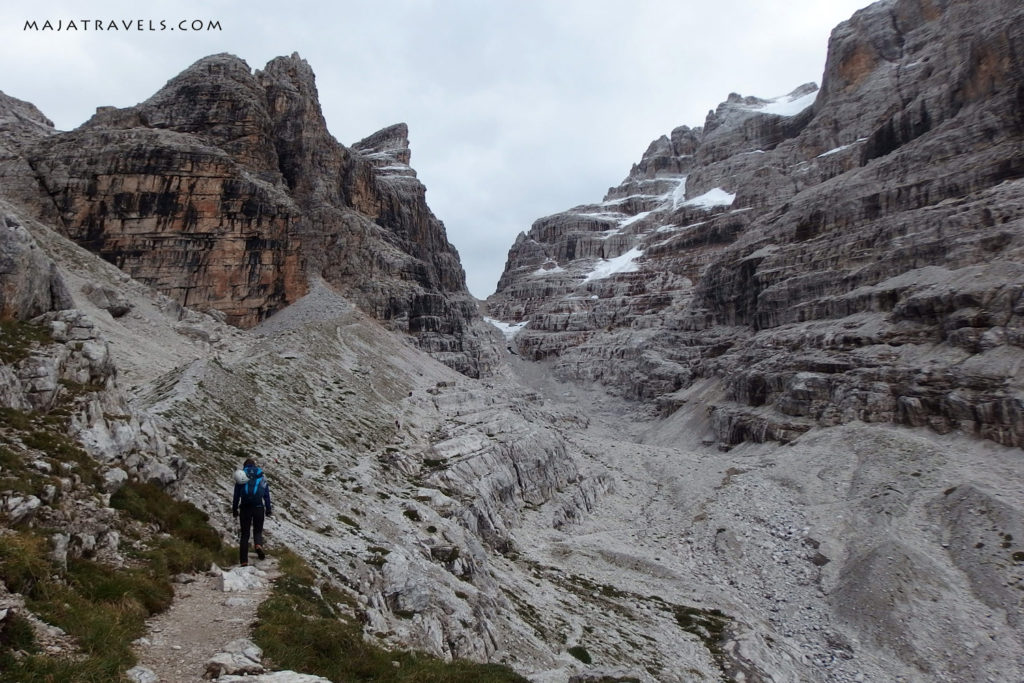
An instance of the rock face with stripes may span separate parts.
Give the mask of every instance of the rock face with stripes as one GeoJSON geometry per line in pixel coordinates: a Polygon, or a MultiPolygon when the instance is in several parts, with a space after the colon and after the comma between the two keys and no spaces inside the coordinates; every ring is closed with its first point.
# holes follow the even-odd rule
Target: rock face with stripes
{"type": "Polygon", "coordinates": [[[490,371],[490,353],[474,328],[480,324],[476,304],[468,292],[458,255],[425,200],[425,189],[411,168],[406,125],[394,125],[349,148],[338,142],[326,129],[311,67],[297,55],[276,58],[255,73],[241,58],[223,54],[204,58],[174,78],[148,100],[128,109],[100,107],[91,119],[73,132],[60,133],[31,105],[3,95],[0,102],[0,180],[5,196],[136,278],[189,307],[219,312],[233,325],[248,328],[307,293],[310,278],[322,278],[393,329],[412,335],[418,345],[460,371],[475,377],[490,371]]]}
{"type": "Polygon", "coordinates": [[[692,388],[706,378],[721,385],[710,407],[715,437],[723,447],[747,440],[789,440],[813,427],[857,420],[927,426],[941,433],[959,429],[1005,445],[1024,445],[1021,362],[1024,358],[1024,153],[1024,8],[1018,3],[923,2],[894,0],[864,8],[832,32],[822,86],[806,85],[773,100],[731,95],[697,128],[681,127],[654,141],[620,186],[611,189],[602,201],[537,220],[513,245],[497,291],[488,301],[491,316],[510,323],[528,322],[515,338],[520,353],[535,359],[551,358],[558,375],[602,383],[624,394],[651,402],[667,415],[691,399],[692,388]]]}

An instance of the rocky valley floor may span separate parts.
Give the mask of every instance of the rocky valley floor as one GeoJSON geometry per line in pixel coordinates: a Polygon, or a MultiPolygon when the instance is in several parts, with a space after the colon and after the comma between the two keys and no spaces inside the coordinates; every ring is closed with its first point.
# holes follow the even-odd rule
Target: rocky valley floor
{"type": "Polygon", "coordinates": [[[555,531],[541,510],[531,514],[514,536],[538,578],[530,594],[542,629],[566,631],[587,650],[596,665],[647,680],[700,680],[716,667],[730,680],[817,681],[994,681],[1019,679],[1024,671],[1019,617],[1024,574],[1014,540],[1021,532],[1022,483],[1019,451],[957,435],[939,436],[924,430],[857,424],[809,433],[790,445],[744,445],[726,452],[701,443],[708,430],[698,390],[689,405],[664,422],[637,414],[634,407],[601,394],[551,381],[541,366],[513,363],[521,380],[543,391],[551,403],[563,403],[587,414],[587,428],[563,433],[586,476],[608,478],[610,488],[584,519],[555,531]],[[587,608],[559,616],[567,592],[575,591],[587,608]],[[697,634],[688,651],[665,635],[681,629],[697,634]],[[705,637],[707,667],[699,667],[701,636],[722,635],[721,647],[705,637]]]}

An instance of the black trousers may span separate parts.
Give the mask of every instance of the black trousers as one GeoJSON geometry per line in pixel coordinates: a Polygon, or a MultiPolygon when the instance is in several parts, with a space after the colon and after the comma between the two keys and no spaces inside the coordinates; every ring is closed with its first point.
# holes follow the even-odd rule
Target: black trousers
{"type": "Polygon", "coordinates": [[[240,506],[239,510],[240,530],[239,553],[239,560],[241,564],[246,564],[248,560],[249,539],[251,530],[255,545],[263,545],[263,530],[265,515],[264,507],[254,507],[240,506]]]}

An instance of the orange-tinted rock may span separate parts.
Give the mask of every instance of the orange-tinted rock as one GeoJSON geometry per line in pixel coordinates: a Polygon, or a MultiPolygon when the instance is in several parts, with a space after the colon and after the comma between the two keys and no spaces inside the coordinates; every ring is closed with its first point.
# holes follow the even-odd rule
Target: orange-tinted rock
{"type": "Polygon", "coordinates": [[[298,55],[277,58],[255,73],[239,58],[223,54],[204,58],[173,79],[148,100],[130,109],[100,108],[91,120],[71,133],[53,133],[44,120],[4,135],[10,154],[0,157],[0,175],[6,196],[29,205],[37,217],[54,220],[65,234],[186,306],[223,312],[230,323],[248,328],[307,293],[309,276],[319,276],[391,327],[414,336],[418,344],[457,369],[474,376],[487,371],[492,360],[470,325],[478,316],[456,252],[425,202],[425,190],[409,166],[408,132],[404,124],[388,128],[349,150],[331,136],[321,113],[313,71],[298,55]]]}
{"type": "Polygon", "coordinates": [[[84,129],[52,138],[33,158],[42,183],[60,211],[61,224],[66,234],[132,275],[190,307],[221,311],[232,324],[248,328],[306,292],[298,241],[291,234],[298,209],[278,187],[253,179],[224,152],[185,134],[147,129],[84,129]]]}

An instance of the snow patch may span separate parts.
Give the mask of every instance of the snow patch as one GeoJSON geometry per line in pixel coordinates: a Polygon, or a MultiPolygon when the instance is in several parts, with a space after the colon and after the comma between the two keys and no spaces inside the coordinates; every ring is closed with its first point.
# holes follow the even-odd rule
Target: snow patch
{"type": "Polygon", "coordinates": [[[734,193],[729,193],[721,188],[714,188],[699,196],[683,202],[682,206],[694,206],[708,209],[718,207],[731,206],[736,196],[734,193]]]}
{"type": "MultiPolygon", "coordinates": [[[[657,199],[661,197],[660,195],[641,193],[638,193],[614,199],[606,200],[594,206],[604,207],[608,208],[618,206],[630,200],[657,199]]],[[[656,182],[661,182],[661,178],[657,178],[648,180],[640,181],[649,183],[656,182]]]]}
{"type": "Polygon", "coordinates": [[[623,213],[615,212],[607,212],[597,211],[593,212],[579,211],[570,211],[565,214],[611,221],[617,221],[621,219],[623,213]]]}
{"type": "Polygon", "coordinates": [[[683,226],[679,226],[671,224],[661,226],[654,231],[657,233],[676,232],[702,225],[708,221],[698,221],[700,222],[693,223],[683,226]]]}
{"type": "Polygon", "coordinates": [[[639,264],[635,262],[643,254],[643,250],[635,247],[627,252],[617,257],[608,260],[602,259],[591,272],[587,274],[583,281],[586,282],[606,278],[614,274],[620,273],[633,272],[639,270],[639,264]]]}
{"type": "Polygon", "coordinates": [[[816,158],[820,158],[825,157],[841,152],[854,146],[866,140],[866,136],[865,138],[858,138],[855,142],[838,147],[819,154],[816,158]]]}
{"type": "Polygon", "coordinates": [[[679,180],[675,188],[665,196],[672,199],[672,208],[673,210],[677,209],[679,205],[685,201],[685,190],[687,177],[683,176],[679,180]]]}
{"type": "Polygon", "coordinates": [[[619,223],[619,230],[632,224],[642,220],[652,213],[652,211],[645,211],[628,218],[624,220],[619,223]]]}
{"type": "Polygon", "coordinates": [[[529,274],[528,277],[536,277],[551,274],[565,272],[565,269],[558,265],[551,268],[547,268],[541,267],[529,274]]]}
{"type": "Polygon", "coordinates": [[[494,326],[499,329],[508,341],[512,341],[517,334],[528,324],[528,320],[517,323],[508,323],[495,319],[487,317],[483,317],[484,321],[494,326]]]}
{"type": "Polygon", "coordinates": [[[798,97],[793,98],[789,95],[780,96],[767,101],[766,104],[750,105],[745,108],[758,113],[770,114],[787,117],[794,116],[800,113],[812,105],[817,97],[818,91],[814,91],[798,97]]]}

